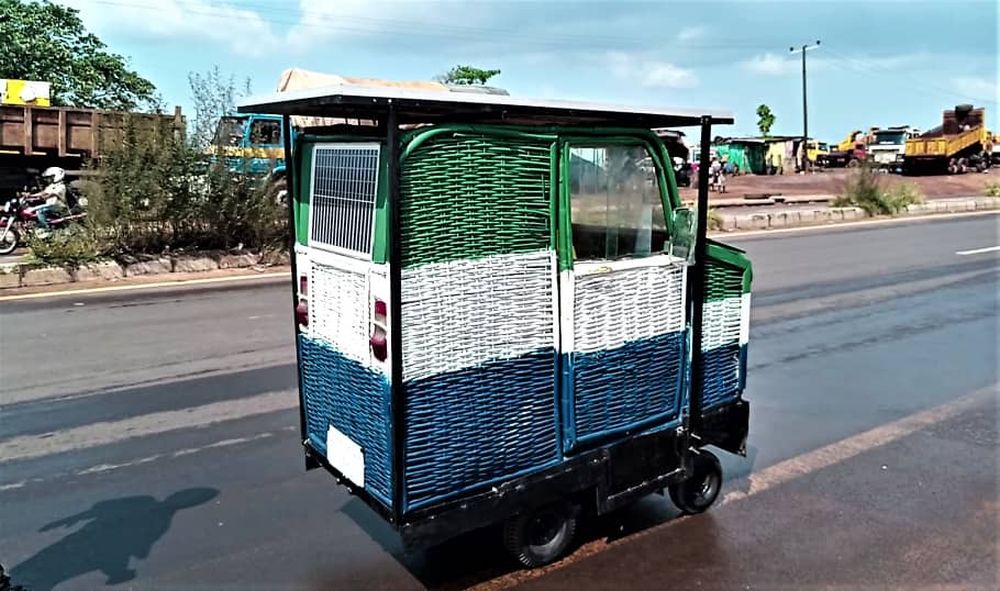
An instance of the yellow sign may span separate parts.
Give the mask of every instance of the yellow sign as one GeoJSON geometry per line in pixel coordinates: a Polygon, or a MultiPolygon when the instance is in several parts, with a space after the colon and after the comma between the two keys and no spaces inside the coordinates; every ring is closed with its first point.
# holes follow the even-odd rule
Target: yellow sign
{"type": "Polygon", "coordinates": [[[50,97],[50,83],[46,82],[5,79],[0,79],[0,104],[11,105],[39,106],[46,107],[51,106],[50,97]]]}

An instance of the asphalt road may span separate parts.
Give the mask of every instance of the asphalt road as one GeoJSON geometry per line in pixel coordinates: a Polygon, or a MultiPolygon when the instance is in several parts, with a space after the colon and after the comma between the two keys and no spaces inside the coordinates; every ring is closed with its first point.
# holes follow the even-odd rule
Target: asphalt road
{"type": "Polygon", "coordinates": [[[724,457],[727,498],[707,515],[677,519],[667,500],[654,496],[585,528],[583,545],[564,563],[542,571],[518,572],[505,560],[491,531],[475,534],[430,551],[405,555],[390,529],[321,471],[305,473],[299,445],[289,296],[286,285],[145,291],[0,303],[0,561],[31,589],[303,589],[307,590],[461,588],[606,589],[628,582],[631,588],[870,588],[932,586],[961,589],[997,588],[998,505],[997,463],[998,303],[999,253],[955,254],[1000,244],[997,215],[737,238],[729,241],[748,250],[756,267],[748,397],[753,408],[749,458],[724,457]]]}

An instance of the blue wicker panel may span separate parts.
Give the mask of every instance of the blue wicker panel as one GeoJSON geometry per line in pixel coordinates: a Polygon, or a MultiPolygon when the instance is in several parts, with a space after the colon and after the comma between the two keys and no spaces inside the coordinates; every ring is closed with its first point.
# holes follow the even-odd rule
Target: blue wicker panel
{"type": "Polygon", "coordinates": [[[741,354],[741,348],[738,342],[708,350],[703,355],[704,371],[703,375],[702,406],[705,411],[733,400],[739,395],[742,389],[741,371],[746,371],[741,367],[746,356],[741,354]]]}
{"type": "Polygon", "coordinates": [[[404,385],[406,400],[406,454],[405,469],[407,508],[414,508],[455,494],[461,491],[543,466],[557,459],[556,407],[555,402],[555,351],[547,350],[513,359],[495,361],[470,368],[409,382],[404,385]]]}
{"type": "Polygon", "coordinates": [[[616,349],[584,354],[574,353],[572,357],[574,429],[576,440],[622,429],[660,415],[675,415],[679,410],[682,371],[686,341],[686,332],[677,332],[628,343],[616,349]]]}
{"type": "Polygon", "coordinates": [[[362,448],[365,462],[365,489],[391,507],[391,487],[390,386],[386,377],[346,357],[328,344],[300,335],[300,346],[303,398],[305,409],[308,436],[313,447],[325,454],[327,430],[331,424],[362,448]]]}

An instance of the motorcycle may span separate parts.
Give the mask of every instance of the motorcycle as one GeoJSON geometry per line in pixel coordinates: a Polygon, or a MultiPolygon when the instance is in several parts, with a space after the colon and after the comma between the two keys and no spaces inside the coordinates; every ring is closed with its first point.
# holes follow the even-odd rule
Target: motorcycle
{"type": "MultiPolygon", "coordinates": [[[[44,202],[39,198],[33,198],[24,193],[20,193],[15,197],[8,200],[0,209],[0,255],[10,255],[21,245],[28,234],[42,235],[47,230],[38,226],[37,212],[33,209],[44,202]]],[[[69,208],[61,212],[47,211],[48,231],[56,231],[82,222],[87,216],[85,209],[85,200],[75,195],[68,194],[69,208]]]]}

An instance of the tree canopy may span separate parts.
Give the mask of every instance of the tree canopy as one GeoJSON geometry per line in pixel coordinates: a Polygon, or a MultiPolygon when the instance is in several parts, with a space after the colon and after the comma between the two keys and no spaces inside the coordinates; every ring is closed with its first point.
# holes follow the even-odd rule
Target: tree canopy
{"type": "Polygon", "coordinates": [[[775,121],[775,117],[768,105],[762,104],[757,107],[756,112],[758,119],[757,126],[762,135],[766,137],[770,134],[770,131],[775,121]]]}
{"type": "Polygon", "coordinates": [[[107,45],[84,27],[77,10],[55,4],[49,1],[0,0],[0,78],[46,81],[50,83],[52,104],[118,110],[129,110],[154,104],[155,86],[130,68],[124,57],[107,51],[107,45]]]}
{"type": "Polygon", "coordinates": [[[500,74],[502,70],[496,69],[481,69],[473,66],[465,65],[457,65],[444,74],[439,76],[438,79],[446,84],[467,85],[484,85],[492,78],[500,74]]]}

